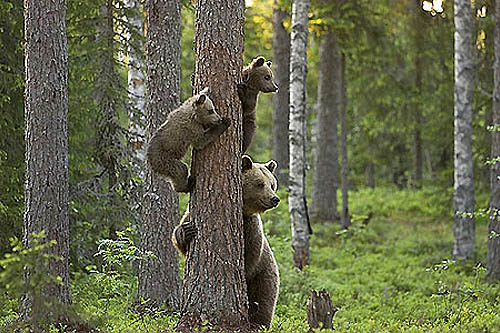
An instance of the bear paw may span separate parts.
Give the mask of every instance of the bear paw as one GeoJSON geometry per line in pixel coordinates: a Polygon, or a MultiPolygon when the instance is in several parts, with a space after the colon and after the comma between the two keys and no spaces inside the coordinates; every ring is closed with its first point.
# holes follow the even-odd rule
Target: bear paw
{"type": "Polygon", "coordinates": [[[191,242],[196,236],[197,234],[197,229],[193,222],[188,222],[181,225],[184,241],[187,243],[191,242]]]}

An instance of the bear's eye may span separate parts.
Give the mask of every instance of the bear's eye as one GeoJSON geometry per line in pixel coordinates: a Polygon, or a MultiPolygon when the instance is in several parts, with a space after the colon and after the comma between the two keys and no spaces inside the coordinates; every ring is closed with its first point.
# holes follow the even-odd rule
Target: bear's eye
{"type": "Polygon", "coordinates": [[[269,81],[271,78],[272,77],[268,74],[266,75],[265,75],[264,79],[269,81]]]}

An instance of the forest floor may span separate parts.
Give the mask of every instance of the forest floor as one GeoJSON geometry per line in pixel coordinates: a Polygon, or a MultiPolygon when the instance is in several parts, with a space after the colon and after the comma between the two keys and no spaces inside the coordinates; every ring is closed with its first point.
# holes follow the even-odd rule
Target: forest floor
{"type": "MultiPolygon", "coordinates": [[[[314,233],[311,239],[311,265],[302,272],[293,268],[289,221],[285,193],[281,193],[282,201],[280,207],[263,215],[265,229],[279,265],[281,278],[280,294],[271,332],[308,332],[305,303],[313,289],[328,291],[337,310],[333,320],[335,330],[357,332],[500,332],[500,285],[486,282],[487,225],[485,218],[476,220],[476,259],[464,262],[454,262],[451,256],[453,242],[450,193],[442,194],[431,190],[413,191],[398,191],[392,188],[353,191],[350,198],[354,224],[349,231],[342,231],[338,224],[313,222],[314,233]],[[374,216],[366,226],[360,222],[371,211],[374,216]]],[[[131,272],[124,271],[113,276],[97,273],[73,273],[73,296],[78,312],[94,326],[105,332],[168,332],[172,330],[178,318],[158,310],[137,312],[133,310],[136,281],[131,272]]],[[[0,325],[12,320],[16,301],[4,302],[4,308],[0,313],[0,325]]]]}

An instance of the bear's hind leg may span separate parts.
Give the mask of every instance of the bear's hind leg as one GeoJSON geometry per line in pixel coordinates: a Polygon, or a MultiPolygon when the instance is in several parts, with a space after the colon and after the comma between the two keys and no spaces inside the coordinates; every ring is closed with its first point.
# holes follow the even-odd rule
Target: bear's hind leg
{"type": "Polygon", "coordinates": [[[279,277],[275,276],[270,272],[265,272],[265,271],[255,277],[255,278],[248,282],[249,317],[250,323],[253,329],[264,327],[268,329],[270,328],[278,293],[278,286],[277,281],[279,281],[279,277]]]}

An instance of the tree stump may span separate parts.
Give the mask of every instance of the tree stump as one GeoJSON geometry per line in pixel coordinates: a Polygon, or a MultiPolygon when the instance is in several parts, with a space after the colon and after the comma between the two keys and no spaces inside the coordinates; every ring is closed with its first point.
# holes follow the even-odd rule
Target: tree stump
{"type": "Polygon", "coordinates": [[[323,290],[318,293],[316,290],[313,290],[311,295],[307,302],[306,306],[307,316],[307,320],[311,331],[318,328],[325,329],[333,329],[333,322],[332,324],[333,317],[338,310],[333,307],[331,299],[326,290],[323,290]]]}

